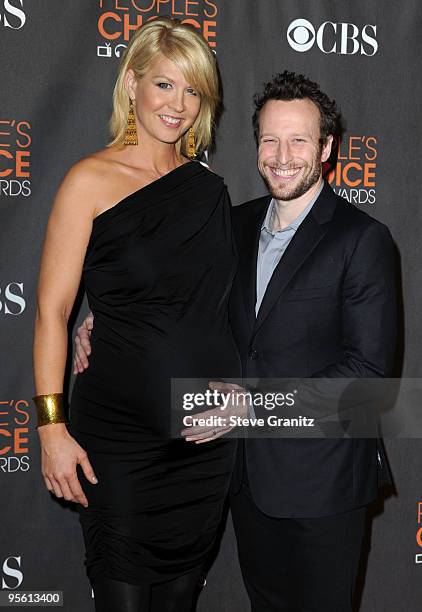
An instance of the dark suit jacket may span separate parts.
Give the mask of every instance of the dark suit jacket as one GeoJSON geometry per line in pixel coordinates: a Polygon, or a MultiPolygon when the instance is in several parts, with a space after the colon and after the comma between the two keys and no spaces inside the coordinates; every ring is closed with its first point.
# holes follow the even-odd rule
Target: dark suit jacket
{"type": "MultiPolygon", "coordinates": [[[[389,376],[393,360],[396,333],[395,278],[394,247],[389,231],[385,226],[335,194],[326,183],[320,195],[294,236],[273,274],[257,317],[255,317],[257,251],[262,223],[270,202],[269,196],[254,200],[233,209],[233,222],[239,256],[239,266],[231,297],[230,308],[231,325],[241,356],[244,376],[248,378],[281,377],[371,378],[389,376]]],[[[247,439],[241,444],[231,490],[238,490],[242,481],[243,453],[253,498],[262,512],[277,517],[317,517],[335,514],[367,504],[377,496],[383,452],[376,439],[247,439]]]]}

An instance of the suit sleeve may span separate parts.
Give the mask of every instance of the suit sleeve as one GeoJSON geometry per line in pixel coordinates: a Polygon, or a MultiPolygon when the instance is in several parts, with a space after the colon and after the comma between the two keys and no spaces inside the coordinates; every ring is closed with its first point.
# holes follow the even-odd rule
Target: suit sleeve
{"type": "Polygon", "coordinates": [[[361,236],[355,248],[345,272],[343,286],[342,315],[343,331],[342,336],[344,351],[342,360],[332,364],[313,374],[314,377],[332,378],[336,377],[349,378],[359,378],[386,377],[390,375],[393,364],[397,329],[396,286],[396,272],[394,246],[390,233],[386,227],[379,223],[372,223],[361,236]]]}

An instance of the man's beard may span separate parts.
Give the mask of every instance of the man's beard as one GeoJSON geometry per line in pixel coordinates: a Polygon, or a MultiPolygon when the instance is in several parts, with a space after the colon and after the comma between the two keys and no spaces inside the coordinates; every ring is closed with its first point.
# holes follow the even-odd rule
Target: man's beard
{"type": "Polygon", "coordinates": [[[278,187],[272,184],[265,174],[262,175],[264,180],[271,195],[275,199],[283,201],[290,201],[298,198],[305,194],[311,187],[317,183],[321,175],[321,166],[322,162],[321,157],[321,152],[318,152],[312,162],[311,172],[305,175],[298,184],[289,190],[289,187],[278,187]]]}

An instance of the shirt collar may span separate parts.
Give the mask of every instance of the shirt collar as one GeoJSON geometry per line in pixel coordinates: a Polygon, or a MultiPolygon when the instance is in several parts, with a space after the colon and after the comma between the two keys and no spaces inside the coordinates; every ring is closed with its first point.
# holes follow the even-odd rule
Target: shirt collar
{"type": "Polygon", "coordinates": [[[299,214],[297,218],[292,221],[287,227],[282,230],[273,231],[276,200],[272,198],[260,231],[264,229],[273,235],[280,231],[292,230],[296,231],[307,215],[308,214],[318,198],[322,190],[324,185],[324,181],[322,181],[320,187],[312,199],[303,211],[299,214]]]}

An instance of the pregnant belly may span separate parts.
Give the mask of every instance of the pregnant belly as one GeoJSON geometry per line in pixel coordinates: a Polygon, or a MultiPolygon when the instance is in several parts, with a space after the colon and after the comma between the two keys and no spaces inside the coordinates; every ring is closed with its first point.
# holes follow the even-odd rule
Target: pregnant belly
{"type": "Polygon", "coordinates": [[[171,429],[172,379],[195,379],[188,385],[194,391],[201,391],[206,388],[209,380],[225,378],[232,379],[240,376],[240,362],[231,337],[215,338],[203,338],[201,342],[169,342],[159,337],[154,343],[141,343],[136,347],[120,341],[119,343],[96,336],[93,340],[89,368],[83,373],[78,375],[73,390],[71,402],[71,422],[76,427],[96,427],[97,431],[109,433],[111,428],[121,428],[138,433],[147,432],[168,435],[171,429]]]}

